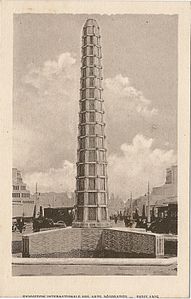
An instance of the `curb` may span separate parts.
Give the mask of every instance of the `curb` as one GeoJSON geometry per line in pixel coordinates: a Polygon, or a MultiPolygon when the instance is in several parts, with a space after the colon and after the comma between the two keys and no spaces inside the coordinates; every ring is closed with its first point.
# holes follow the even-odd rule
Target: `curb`
{"type": "Polygon", "coordinates": [[[177,257],[172,257],[174,258],[168,258],[164,259],[164,258],[159,259],[147,258],[141,259],[130,258],[132,259],[126,258],[117,258],[113,259],[109,258],[105,259],[106,258],[13,258],[12,261],[12,265],[97,265],[99,266],[106,265],[135,266],[166,266],[174,264],[177,264],[177,257]]]}

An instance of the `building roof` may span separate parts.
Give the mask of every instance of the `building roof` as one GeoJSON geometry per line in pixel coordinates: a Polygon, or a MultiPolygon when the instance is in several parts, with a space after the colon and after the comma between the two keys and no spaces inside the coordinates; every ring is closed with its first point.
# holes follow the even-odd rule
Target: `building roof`
{"type": "MultiPolygon", "coordinates": [[[[64,208],[71,207],[75,205],[75,198],[73,193],[69,195],[67,192],[57,193],[53,192],[50,192],[46,193],[41,193],[37,195],[39,204],[44,207],[59,208],[63,207],[64,208]]],[[[36,195],[35,193],[32,197],[32,198],[36,199],[36,195]]]]}

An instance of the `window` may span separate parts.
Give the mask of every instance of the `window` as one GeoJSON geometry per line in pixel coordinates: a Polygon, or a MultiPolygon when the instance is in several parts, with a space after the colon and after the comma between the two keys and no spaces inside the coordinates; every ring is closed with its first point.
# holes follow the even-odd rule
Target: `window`
{"type": "Polygon", "coordinates": [[[90,46],[86,49],[88,49],[88,53],[87,51],[88,55],[93,55],[93,46],[90,46]]]}
{"type": "Polygon", "coordinates": [[[98,55],[98,48],[96,46],[94,50],[95,55],[98,55]]]}
{"type": "Polygon", "coordinates": [[[16,198],[20,197],[20,193],[12,193],[12,197],[18,197],[16,198]]]}
{"type": "Polygon", "coordinates": [[[100,175],[103,176],[105,175],[105,165],[101,164],[100,167],[100,175]]]}
{"type": "Polygon", "coordinates": [[[84,179],[79,179],[78,182],[78,186],[80,191],[83,190],[84,190],[84,179]]]}
{"type": "Polygon", "coordinates": [[[91,220],[96,220],[96,208],[88,208],[88,219],[91,220]]]}
{"type": "Polygon", "coordinates": [[[102,205],[106,204],[105,195],[105,193],[100,193],[100,204],[102,205]]]}
{"type": "Polygon", "coordinates": [[[91,135],[95,135],[95,125],[89,125],[89,134],[91,135]]]}
{"type": "Polygon", "coordinates": [[[89,137],[89,147],[91,148],[95,148],[95,140],[96,142],[95,137],[89,137]]]}
{"type": "Polygon", "coordinates": [[[100,59],[96,56],[94,59],[94,63],[96,66],[100,66],[100,59]]]}
{"type": "Polygon", "coordinates": [[[99,35],[99,28],[97,27],[95,27],[95,35],[99,35]]]}
{"type": "Polygon", "coordinates": [[[97,109],[98,111],[102,111],[102,102],[98,101],[97,102],[97,109]]]}
{"type": "Polygon", "coordinates": [[[89,75],[92,76],[94,75],[94,70],[91,66],[89,69],[89,75]]]}
{"type": "Polygon", "coordinates": [[[13,190],[19,190],[19,186],[14,186],[13,184],[13,190]]]}
{"type": "Polygon", "coordinates": [[[100,99],[101,99],[101,91],[99,90],[97,90],[97,98],[100,99]]]}
{"type": "Polygon", "coordinates": [[[89,164],[89,175],[91,176],[95,176],[95,164],[89,164]]]}
{"type": "MultiPolygon", "coordinates": [[[[26,190],[26,186],[21,186],[21,190],[26,190]]],[[[19,185],[18,187],[17,185],[18,189],[16,190],[19,190],[19,185]]]]}
{"type": "Polygon", "coordinates": [[[90,87],[94,87],[94,78],[90,78],[89,81],[89,85],[90,87]]]}
{"type": "Polygon", "coordinates": [[[85,147],[85,138],[81,138],[79,139],[80,149],[84,149],[85,147]]]}
{"type": "Polygon", "coordinates": [[[91,178],[89,178],[89,190],[95,190],[95,179],[91,178]]]}
{"type": "Polygon", "coordinates": [[[102,84],[101,86],[101,80],[99,79],[97,79],[97,87],[100,88],[101,88],[102,84]]]}
{"type": "Polygon", "coordinates": [[[82,48],[82,55],[85,56],[87,51],[86,52],[86,48],[82,48]]]}
{"type": "Polygon", "coordinates": [[[83,90],[82,93],[82,99],[85,99],[86,97],[86,90],[83,90]]]}
{"type": "Polygon", "coordinates": [[[86,83],[85,79],[82,79],[81,83],[82,81],[82,88],[85,88],[86,87],[86,83]]]}
{"type": "Polygon", "coordinates": [[[80,132],[81,136],[84,136],[86,133],[86,127],[84,125],[80,127],[80,132]]]}
{"type": "Polygon", "coordinates": [[[89,27],[91,26],[87,27],[87,34],[93,34],[93,31],[94,27],[93,26],[89,27]]]}
{"type": "Polygon", "coordinates": [[[102,76],[102,70],[100,69],[98,69],[98,77],[101,78],[102,76]]]}
{"type": "Polygon", "coordinates": [[[102,126],[98,124],[96,126],[96,133],[100,135],[102,135],[103,131],[102,133],[102,126]]]}
{"type": "Polygon", "coordinates": [[[93,44],[93,36],[90,36],[90,43],[93,44]]]}
{"type": "Polygon", "coordinates": [[[89,162],[95,162],[96,158],[96,152],[92,150],[90,150],[89,153],[89,162]]]}
{"type": "Polygon", "coordinates": [[[93,104],[95,104],[93,100],[89,100],[89,108],[90,110],[94,110],[95,109],[95,105],[93,104]]]}
{"type": "Polygon", "coordinates": [[[87,36],[87,44],[90,44],[90,36],[87,36]]]}
{"type": "Polygon", "coordinates": [[[98,140],[98,146],[99,148],[103,148],[103,138],[99,137],[98,140]]]}
{"type": "Polygon", "coordinates": [[[81,103],[82,111],[84,111],[86,110],[86,101],[84,101],[81,103]]]}
{"type": "Polygon", "coordinates": [[[94,98],[94,89],[89,89],[89,96],[90,98],[94,98]]]}
{"type": "Polygon", "coordinates": [[[106,220],[107,218],[106,208],[101,208],[101,220],[106,220]]]}
{"type": "Polygon", "coordinates": [[[86,69],[84,69],[86,68],[82,69],[82,77],[86,77],[86,69]]]}
{"type": "Polygon", "coordinates": [[[85,28],[87,27],[83,28],[83,34],[86,35],[87,33],[87,28],[85,28]]]}
{"type": "Polygon", "coordinates": [[[95,45],[99,44],[98,43],[98,37],[94,36],[93,39],[95,45]]]}
{"type": "Polygon", "coordinates": [[[30,194],[28,193],[22,193],[22,197],[26,197],[25,198],[30,196],[30,194]]]}
{"type": "Polygon", "coordinates": [[[90,65],[93,65],[94,63],[94,59],[92,55],[91,57],[90,55],[89,60],[90,65]]]}
{"type": "Polygon", "coordinates": [[[84,45],[88,44],[87,43],[87,37],[84,37],[84,45]]]}
{"type": "Polygon", "coordinates": [[[105,190],[105,179],[101,178],[100,179],[100,190],[105,190]]]}
{"type": "Polygon", "coordinates": [[[105,161],[104,157],[105,158],[104,152],[103,151],[99,151],[99,159],[102,163],[103,162],[105,161]]]}
{"type": "Polygon", "coordinates": [[[90,192],[89,194],[88,192],[88,205],[96,205],[96,198],[97,194],[95,193],[90,192]]]}
{"type": "Polygon", "coordinates": [[[87,59],[85,56],[82,60],[82,66],[86,66],[87,62],[86,58],[87,59]]]}
{"type": "Polygon", "coordinates": [[[78,175],[80,176],[84,176],[85,174],[85,166],[80,164],[78,167],[78,175]]]}
{"type": "Polygon", "coordinates": [[[86,117],[85,113],[82,113],[81,116],[81,120],[84,124],[86,121],[86,117]]]}
{"type": "Polygon", "coordinates": [[[85,160],[85,151],[80,151],[79,156],[79,162],[84,162],[85,160]]]}
{"type": "Polygon", "coordinates": [[[79,221],[83,221],[83,208],[78,208],[77,211],[77,220],[79,221]]]}
{"type": "Polygon", "coordinates": [[[101,113],[97,113],[96,115],[97,117],[97,121],[101,123],[103,121],[102,116],[102,114],[101,113]]]}
{"type": "Polygon", "coordinates": [[[84,203],[84,193],[78,193],[77,196],[78,199],[77,202],[78,205],[83,205],[84,203]]]}
{"type": "Polygon", "coordinates": [[[89,115],[89,121],[91,122],[95,122],[95,112],[90,112],[89,115]]]}

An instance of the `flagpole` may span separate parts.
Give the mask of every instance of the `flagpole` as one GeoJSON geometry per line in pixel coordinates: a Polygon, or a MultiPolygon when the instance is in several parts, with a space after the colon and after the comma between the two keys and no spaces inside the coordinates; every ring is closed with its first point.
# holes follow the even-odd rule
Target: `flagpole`
{"type": "Polygon", "coordinates": [[[150,191],[149,180],[148,183],[148,222],[149,224],[151,220],[150,213],[150,191]]]}

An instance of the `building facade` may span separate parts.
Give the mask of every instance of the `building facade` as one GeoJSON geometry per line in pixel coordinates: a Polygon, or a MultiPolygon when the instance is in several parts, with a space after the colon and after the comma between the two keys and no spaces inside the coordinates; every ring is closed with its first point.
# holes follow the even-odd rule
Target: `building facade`
{"type": "Polygon", "coordinates": [[[88,19],[83,28],[82,41],[81,78],[79,124],[77,159],[76,195],[76,217],[73,226],[78,227],[104,227],[109,225],[108,218],[108,209],[107,205],[108,197],[107,166],[105,142],[105,134],[104,111],[102,93],[102,79],[103,81],[101,58],[102,58],[99,27],[96,21],[92,19],[88,19]]]}
{"type": "Polygon", "coordinates": [[[31,200],[30,196],[30,192],[27,188],[27,186],[23,181],[21,173],[18,169],[14,168],[12,170],[12,217],[15,218],[19,218],[24,217],[29,218],[27,217],[32,217],[34,208],[34,200],[31,200]]]}
{"type": "MultiPolygon", "coordinates": [[[[152,209],[154,208],[155,216],[158,216],[158,210],[160,207],[164,207],[169,205],[169,204],[173,205],[171,204],[177,205],[177,165],[172,165],[172,166],[166,169],[166,178],[164,184],[160,186],[153,187],[151,192],[150,195],[150,214],[152,213],[152,209]]],[[[137,209],[139,213],[139,215],[141,215],[143,208],[144,205],[146,209],[146,215],[148,215],[148,194],[143,195],[145,196],[140,196],[140,197],[133,200],[133,210],[137,209]]]]}
{"type": "Polygon", "coordinates": [[[165,183],[161,186],[157,187],[153,187],[151,194],[151,204],[156,204],[158,200],[159,201],[164,201],[164,203],[173,202],[177,202],[177,165],[174,165],[169,168],[166,169],[166,178],[165,183]]]}

